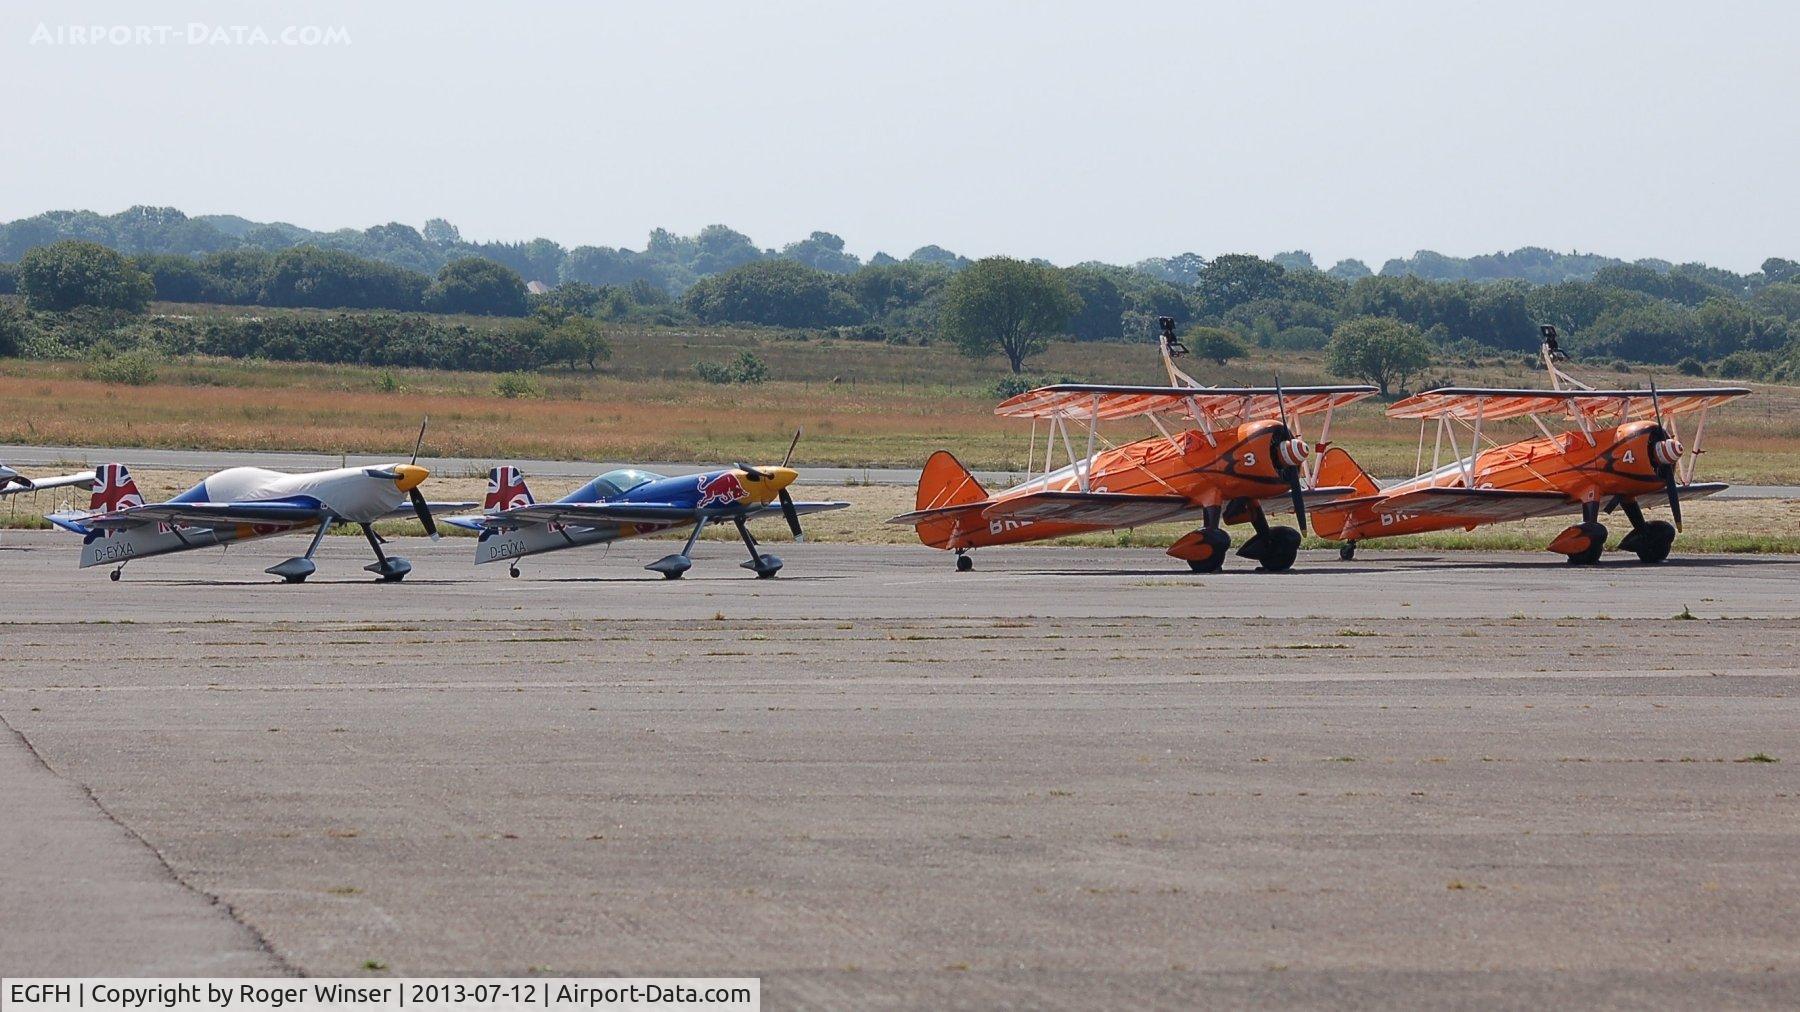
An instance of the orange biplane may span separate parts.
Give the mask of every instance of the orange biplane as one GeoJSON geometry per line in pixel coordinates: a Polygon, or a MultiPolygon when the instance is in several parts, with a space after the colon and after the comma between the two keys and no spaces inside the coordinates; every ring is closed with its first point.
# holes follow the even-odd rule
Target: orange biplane
{"type": "Polygon", "coordinates": [[[1459,528],[1559,513],[1580,513],[1580,522],[1567,528],[1547,546],[1580,566],[1599,561],[1609,532],[1599,521],[1600,512],[1622,510],[1633,527],[1618,546],[1650,564],[1665,560],[1681,524],[1681,501],[1714,494],[1728,487],[1722,483],[1695,483],[1694,470],[1709,409],[1751,392],[1737,387],[1600,391],[1582,384],[1559,369],[1555,327],[1544,326],[1542,357],[1552,382],[1552,389],[1439,388],[1408,397],[1387,409],[1390,417],[1420,419],[1419,475],[1383,490],[1340,448],[1322,454],[1320,480],[1356,486],[1360,494],[1315,509],[1314,526],[1319,536],[1342,541],[1340,557],[1350,559],[1359,540],[1459,528]],[[1529,417],[1541,437],[1501,445],[1483,432],[1484,424],[1529,417]],[[1675,418],[1697,412],[1692,453],[1680,443],[1675,418]],[[1431,421],[1437,422],[1431,469],[1422,468],[1425,431],[1431,421]],[[1645,508],[1669,506],[1674,523],[1645,520],[1645,508]],[[1559,414],[1573,422],[1575,428],[1554,433],[1542,418],[1559,414]],[[1453,460],[1447,464],[1438,463],[1447,437],[1453,460]],[[1468,434],[1467,456],[1458,438],[1459,429],[1468,434]]]}
{"type": "Polygon", "coordinates": [[[1324,413],[1321,440],[1328,434],[1332,410],[1376,393],[1372,385],[1205,389],[1175,366],[1172,359],[1184,351],[1168,319],[1162,321],[1161,352],[1172,383],[1168,387],[1061,384],[1031,390],[1000,403],[996,415],[1034,420],[1026,472],[1035,472],[1037,422],[1048,422],[1042,474],[991,496],[950,452],[939,450],[928,459],[919,482],[915,510],[888,521],[915,527],[924,545],[956,552],[958,572],[972,569],[971,549],[1198,517],[1203,525],[1167,549],[1198,573],[1218,570],[1232,541],[1222,524],[1250,523],[1256,532],[1238,552],[1271,572],[1291,567],[1302,538],[1295,528],[1269,525],[1267,514],[1292,507],[1301,528],[1306,526],[1306,502],[1357,494],[1356,488],[1320,488],[1308,465],[1314,448],[1298,434],[1293,421],[1307,414],[1324,413]],[[1117,446],[1098,435],[1100,422],[1147,418],[1159,433],[1117,446]],[[1086,454],[1078,459],[1071,431],[1080,428],[1086,454]],[[1058,441],[1069,463],[1053,470],[1058,441]]]}

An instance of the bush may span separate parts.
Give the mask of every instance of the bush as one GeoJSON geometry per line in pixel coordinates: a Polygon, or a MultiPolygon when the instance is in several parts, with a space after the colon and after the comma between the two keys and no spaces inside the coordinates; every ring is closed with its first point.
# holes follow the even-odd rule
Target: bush
{"type": "Polygon", "coordinates": [[[501,375],[494,384],[494,393],[507,399],[528,398],[542,398],[544,391],[532,374],[522,371],[516,371],[501,375]]]}
{"type": "Polygon", "coordinates": [[[18,287],[31,309],[59,311],[88,306],[140,314],[154,295],[154,286],[150,278],[115,251],[91,242],[67,240],[31,249],[21,259],[18,269],[18,287]]]}
{"type": "Polygon", "coordinates": [[[988,391],[997,399],[1004,400],[1043,386],[1078,383],[1083,381],[1074,377],[1063,375],[1052,377],[1045,376],[1035,377],[1019,375],[1008,375],[996,381],[988,391]]]}
{"type": "Polygon", "coordinates": [[[110,347],[101,346],[93,351],[83,372],[85,378],[109,384],[144,386],[155,382],[159,376],[158,367],[161,358],[153,352],[145,349],[136,349],[116,354],[110,347]]]}
{"type": "Polygon", "coordinates": [[[1700,376],[1705,374],[1705,365],[1697,359],[1691,356],[1682,358],[1676,365],[1677,371],[1686,376],[1700,376]]]}
{"type": "Polygon", "coordinates": [[[1248,352],[1246,345],[1233,331],[1215,327],[1202,327],[1191,328],[1181,338],[1183,344],[1195,355],[1222,365],[1231,359],[1244,357],[1248,352]]]}
{"type": "Polygon", "coordinates": [[[1744,350],[1739,350],[1725,356],[1718,364],[1718,375],[1725,378],[1738,379],[1752,379],[1759,378],[1770,372],[1774,364],[1774,356],[1768,354],[1744,350]]]}
{"type": "Polygon", "coordinates": [[[767,379],[767,368],[759,358],[749,351],[742,351],[734,363],[726,364],[704,362],[696,364],[695,369],[697,375],[706,382],[718,384],[760,384],[767,379]]]}

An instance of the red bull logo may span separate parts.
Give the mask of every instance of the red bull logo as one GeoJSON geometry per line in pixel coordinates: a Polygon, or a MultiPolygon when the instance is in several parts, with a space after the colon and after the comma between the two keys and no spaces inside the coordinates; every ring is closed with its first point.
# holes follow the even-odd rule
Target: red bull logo
{"type": "Polygon", "coordinates": [[[733,471],[726,471],[711,475],[701,475],[698,480],[699,497],[695,508],[706,508],[710,506],[729,506],[740,502],[749,496],[737,473],[733,471]]]}

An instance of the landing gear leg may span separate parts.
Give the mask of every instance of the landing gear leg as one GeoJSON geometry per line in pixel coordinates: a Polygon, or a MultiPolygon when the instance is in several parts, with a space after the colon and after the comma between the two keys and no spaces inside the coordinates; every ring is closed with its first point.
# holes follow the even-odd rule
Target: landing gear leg
{"type": "Polygon", "coordinates": [[[377,561],[364,567],[368,571],[375,573],[381,582],[399,582],[411,571],[411,565],[406,559],[396,556],[390,558],[383,553],[381,540],[375,533],[369,523],[361,523],[360,526],[368,542],[375,553],[377,561]]]}
{"type": "Polygon", "coordinates": [[[754,571],[759,579],[774,577],[784,564],[780,558],[771,554],[760,553],[756,541],[749,531],[745,520],[741,517],[735,520],[735,525],[740,536],[750,553],[751,559],[739,566],[754,571]]]}
{"type": "Polygon", "coordinates": [[[708,517],[702,516],[697,521],[681,553],[666,556],[646,566],[647,570],[660,573],[665,579],[672,580],[679,579],[692,565],[691,554],[694,546],[708,521],[708,517]]]}
{"type": "Polygon", "coordinates": [[[1676,535],[1673,525],[1665,521],[1646,521],[1640,506],[1633,499],[1620,499],[1619,504],[1634,528],[1623,538],[1619,546],[1621,550],[1634,552],[1642,562],[1649,564],[1660,563],[1667,558],[1676,535]]]}
{"type": "Polygon", "coordinates": [[[307,549],[303,555],[286,560],[265,570],[268,574],[280,576],[286,583],[300,584],[316,571],[316,564],[311,560],[322,543],[323,538],[336,523],[335,518],[327,516],[321,519],[307,549]]]}
{"type": "Polygon", "coordinates": [[[975,567],[972,559],[967,553],[967,549],[959,549],[956,549],[956,558],[955,567],[957,572],[962,573],[969,572],[975,567]]]}

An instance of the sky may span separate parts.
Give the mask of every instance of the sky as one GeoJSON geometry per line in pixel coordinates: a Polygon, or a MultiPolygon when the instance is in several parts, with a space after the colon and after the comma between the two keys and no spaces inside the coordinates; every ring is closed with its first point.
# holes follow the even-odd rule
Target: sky
{"type": "Polygon", "coordinates": [[[1800,258],[1799,4],[1542,2],[1224,3],[1035,2],[481,3],[85,3],[14,1],[0,9],[0,221],[70,207],[109,213],[143,203],[328,229],[447,217],[469,238],[640,247],[655,226],[686,233],[724,222],[771,248],[826,229],[863,257],[935,243],[963,254],[1129,262],[1153,255],[1309,250],[1323,266],[1347,256],[1379,264],[1422,248],[1462,256],[1530,245],[1754,269],[1769,255],[1800,258]]]}

